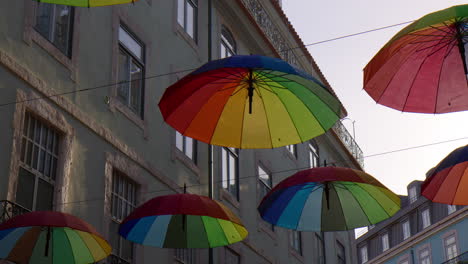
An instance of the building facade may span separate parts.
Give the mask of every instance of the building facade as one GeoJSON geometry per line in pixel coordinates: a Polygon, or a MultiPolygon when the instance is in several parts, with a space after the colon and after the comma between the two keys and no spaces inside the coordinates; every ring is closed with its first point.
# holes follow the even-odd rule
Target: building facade
{"type": "Polygon", "coordinates": [[[31,0],[0,2],[0,118],[2,125],[0,144],[5,150],[0,155],[0,222],[18,214],[33,210],[56,210],[73,214],[92,224],[113,245],[113,252],[105,263],[154,263],[155,258],[162,263],[208,263],[208,250],[158,249],[132,244],[117,235],[118,225],[136,206],[156,196],[182,192],[185,184],[189,193],[208,195],[208,174],[212,171],[214,185],[213,195],[232,209],[242,220],[249,231],[249,237],[244,241],[227,247],[214,249],[214,263],[354,263],[355,253],[351,246],[355,236],[350,232],[322,233],[301,233],[273,227],[259,217],[256,208],[260,198],[278,182],[297,171],[314,166],[332,165],[362,169],[362,152],[339,121],[333,129],[318,138],[297,145],[267,150],[241,150],[213,146],[212,168],[208,163],[208,145],[183,136],[165,124],[157,106],[165,88],[207,61],[237,54],[258,54],[279,57],[303,69],[329,86],[325,78],[281,9],[281,1],[267,0],[141,0],[133,4],[94,8],[76,8],[39,3],[31,0]]]}
{"type": "Polygon", "coordinates": [[[468,262],[468,211],[468,207],[434,203],[419,195],[422,181],[414,181],[408,185],[408,196],[402,196],[402,209],[392,217],[370,228],[368,232],[357,239],[356,244],[358,259],[359,263],[411,264],[455,264],[468,262]]]}

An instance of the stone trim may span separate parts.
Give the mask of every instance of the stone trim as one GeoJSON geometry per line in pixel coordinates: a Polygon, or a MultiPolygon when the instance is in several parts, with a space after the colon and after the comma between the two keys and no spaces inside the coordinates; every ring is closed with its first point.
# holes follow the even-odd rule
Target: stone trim
{"type": "Polygon", "coordinates": [[[61,132],[59,146],[59,150],[57,166],[57,176],[54,187],[54,193],[53,208],[58,211],[63,211],[67,200],[68,190],[70,183],[70,171],[72,160],[72,147],[74,139],[74,128],[67,122],[65,117],[50,104],[43,100],[34,100],[28,101],[29,98],[36,98],[39,96],[34,92],[27,93],[17,89],[17,96],[16,100],[22,103],[17,103],[15,107],[15,112],[13,118],[13,140],[10,167],[8,190],[7,196],[9,201],[16,201],[16,193],[20,163],[23,125],[26,111],[28,111],[44,120],[61,132]]]}
{"type": "Polygon", "coordinates": [[[402,256],[397,260],[397,264],[401,264],[405,262],[406,261],[408,261],[408,264],[413,264],[409,254],[407,254],[409,253],[405,254],[402,256]]]}
{"type": "Polygon", "coordinates": [[[45,96],[59,107],[68,113],[100,137],[125,155],[143,168],[155,178],[160,181],[171,189],[176,192],[180,192],[180,188],[175,182],[162,172],[155,168],[136,151],[117,138],[109,129],[103,126],[88,114],[75,105],[68,99],[55,93],[51,88],[47,87],[45,82],[28,69],[21,65],[13,58],[5,52],[0,50],[0,64],[2,64],[14,74],[40,93],[40,95],[28,99],[32,100],[36,100],[45,96]]]}
{"type": "MultiPolygon", "coordinates": [[[[112,220],[111,211],[112,201],[113,171],[115,169],[121,172],[130,179],[138,184],[136,205],[140,205],[144,201],[146,201],[145,197],[148,192],[148,181],[143,178],[143,171],[140,166],[123,155],[106,152],[106,160],[104,172],[105,186],[104,204],[103,233],[104,236],[109,239],[109,228],[112,220]]],[[[143,255],[143,247],[134,243],[135,249],[134,262],[138,264],[143,255]]]]}
{"type": "Polygon", "coordinates": [[[70,79],[75,82],[78,80],[78,69],[79,47],[79,40],[80,36],[79,32],[80,26],[80,8],[74,8],[74,13],[73,26],[71,59],[64,54],[34,29],[34,19],[36,16],[36,11],[38,3],[36,1],[24,0],[25,10],[23,39],[27,44],[31,46],[33,42],[42,48],[56,60],[64,66],[70,71],[70,79]]]}

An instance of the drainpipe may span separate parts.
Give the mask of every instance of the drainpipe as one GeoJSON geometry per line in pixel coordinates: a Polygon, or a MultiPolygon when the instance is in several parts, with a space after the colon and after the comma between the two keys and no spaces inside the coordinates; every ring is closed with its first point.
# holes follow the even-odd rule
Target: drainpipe
{"type": "MultiPolygon", "coordinates": [[[[213,181],[213,148],[211,144],[208,144],[208,185],[209,191],[208,189],[209,198],[213,199],[213,190],[214,186],[213,181]]],[[[208,62],[212,60],[212,0],[208,0],[208,41],[208,52],[207,56],[208,62]]],[[[213,249],[209,247],[209,264],[214,264],[214,258],[213,249]]]]}

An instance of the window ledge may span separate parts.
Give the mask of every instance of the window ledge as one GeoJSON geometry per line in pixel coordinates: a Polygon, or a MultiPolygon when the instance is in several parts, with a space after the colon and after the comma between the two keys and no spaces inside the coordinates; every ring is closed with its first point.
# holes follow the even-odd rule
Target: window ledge
{"type": "Polygon", "coordinates": [[[200,61],[200,57],[198,44],[196,42],[185,30],[180,24],[176,21],[174,26],[176,35],[180,36],[180,37],[186,41],[189,46],[193,49],[196,54],[199,61],[200,61]]]}
{"type": "Polygon", "coordinates": [[[139,116],[127,106],[122,103],[116,96],[114,96],[109,99],[109,106],[112,112],[115,112],[115,108],[116,109],[120,112],[128,119],[132,122],[143,131],[143,135],[145,139],[148,139],[147,127],[148,127],[146,122],[139,116]]]}
{"type": "Polygon", "coordinates": [[[232,194],[222,187],[220,189],[220,198],[221,200],[225,200],[228,202],[237,209],[241,208],[240,207],[240,203],[232,194]]]}
{"type": "Polygon", "coordinates": [[[199,181],[201,175],[201,171],[199,167],[194,163],[194,161],[187,156],[174,145],[172,147],[172,159],[174,160],[178,160],[182,163],[188,168],[197,176],[197,180],[199,181]]]}

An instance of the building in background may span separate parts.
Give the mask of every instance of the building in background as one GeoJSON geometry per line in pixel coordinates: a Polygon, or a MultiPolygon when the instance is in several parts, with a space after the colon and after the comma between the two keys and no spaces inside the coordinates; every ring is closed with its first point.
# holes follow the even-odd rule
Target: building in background
{"type": "MultiPolygon", "coordinates": [[[[148,248],[130,243],[117,235],[118,225],[133,208],[153,197],[182,191],[185,183],[188,192],[208,195],[208,146],[181,135],[164,123],[157,104],[166,87],[207,61],[237,54],[259,54],[279,57],[305,70],[328,86],[327,82],[282,10],[278,0],[162,0],[140,0],[134,4],[93,8],[76,8],[39,3],[31,0],[0,2],[0,118],[2,125],[0,144],[4,150],[0,155],[0,221],[30,210],[56,210],[71,213],[90,223],[112,243],[113,251],[106,263],[154,263],[155,258],[161,263],[207,263],[208,250],[180,250],[148,248]]],[[[214,198],[223,202],[239,215],[250,233],[245,241],[227,247],[214,249],[214,263],[354,263],[355,255],[352,246],[354,232],[318,233],[301,233],[271,226],[260,218],[256,208],[262,196],[281,180],[299,170],[315,166],[332,165],[362,169],[363,156],[357,144],[339,121],[332,130],[316,139],[293,146],[262,150],[242,150],[219,147],[213,147],[214,198]]]]}
{"type": "Polygon", "coordinates": [[[455,264],[468,262],[468,207],[464,206],[449,205],[432,202],[420,195],[422,181],[414,181],[408,185],[408,196],[402,196],[402,209],[392,217],[371,227],[368,232],[357,239],[356,244],[358,259],[358,263],[412,264],[455,264]]]}

